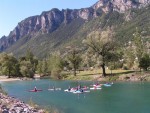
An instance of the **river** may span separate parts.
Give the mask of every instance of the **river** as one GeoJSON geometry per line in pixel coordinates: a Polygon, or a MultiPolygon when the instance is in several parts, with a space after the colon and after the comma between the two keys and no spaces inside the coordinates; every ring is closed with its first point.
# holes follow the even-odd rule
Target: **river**
{"type": "Polygon", "coordinates": [[[73,87],[79,85],[79,84],[84,85],[91,86],[89,85],[94,83],[93,82],[79,81],[58,81],[46,79],[44,80],[23,81],[3,82],[2,81],[2,85],[9,95],[20,99],[28,103],[31,98],[33,100],[32,101],[45,108],[54,107],[58,108],[62,113],[150,113],[150,83],[146,82],[118,82],[114,83],[111,87],[102,87],[102,90],[96,90],[92,91],[89,93],[79,94],[81,95],[70,93],[64,92],[64,89],[67,89],[69,85],[70,86],[73,87]],[[48,91],[49,86],[54,86],[62,88],[62,90],[60,91],[48,91]],[[28,92],[29,90],[34,88],[35,85],[38,88],[43,90],[43,91],[35,93],[31,92],[28,92]]]}

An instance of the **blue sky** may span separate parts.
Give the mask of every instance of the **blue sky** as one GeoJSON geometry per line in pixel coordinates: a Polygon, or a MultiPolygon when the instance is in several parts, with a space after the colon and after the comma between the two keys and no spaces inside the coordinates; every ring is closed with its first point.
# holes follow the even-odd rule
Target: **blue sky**
{"type": "Polygon", "coordinates": [[[68,8],[73,9],[77,9],[91,6],[92,5],[98,1],[99,0],[0,0],[0,37],[4,35],[6,35],[6,37],[9,33],[11,31],[17,26],[18,22],[19,22],[24,19],[30,16],[39,15],[43,12],[41,11],[47,11],[53,8],[64,9],[68,8]]]}

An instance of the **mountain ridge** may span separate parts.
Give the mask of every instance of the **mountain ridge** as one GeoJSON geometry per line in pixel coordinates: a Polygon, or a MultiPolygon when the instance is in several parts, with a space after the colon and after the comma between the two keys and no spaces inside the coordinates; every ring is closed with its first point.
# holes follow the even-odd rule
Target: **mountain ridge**
{"type": "MultiPolygon", "coordinates": [[[[0,40],[0,51],[4,51],[11,47],[13,45],[20,39],[23,37],[29,36],[28,37],[28,39],[35,37],[40,34],[51,34],[59,28],[62,24],[65,26],[69,25],[71,22],[77,19],[83,20],[82,21],[81,25],[97,17],[99,17],[103,15],[103,13],[108,13],[114,11],[116,11],[120,13],[124,13],[128,10],[134,8],[140,8],[149,5],[150,1],[150,0],[138,0],[140,1],[132,0],[99,0],[99,1],[90,7],[89,8],[75,9],[68,9],[64,10],[64,9],[60,11],[59,9],[55,8],[54,8],[49,11],[45,11],[40,14],[42,15],[38,15],[30,17],[27,18],[18,23],[18,24],[13,31],[11,31],[9,35],[6,37],[7,36],[3,36],[0,40]]],[[[126,19],[129,20],[130,18],[126,19]]]]}

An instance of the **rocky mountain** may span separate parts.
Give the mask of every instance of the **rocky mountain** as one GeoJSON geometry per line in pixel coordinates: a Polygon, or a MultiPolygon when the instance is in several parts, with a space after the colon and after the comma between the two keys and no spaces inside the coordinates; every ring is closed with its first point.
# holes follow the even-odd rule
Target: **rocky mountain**
{"type": "Polygon", "coordinates": [[[42,12],[42,14],[40,15],[34,16],[27,18],[20,22],[18,24],[14,29],[8,36],[3,36],[0,40],[0,51],[3,51],[14,52],[19,55],[20,51],[26,51],[24,50],[28,48],[22,45],[26,45],[32,49],[34,49],[33,45],[33,40],[36,41],[38,40],[39,45],[43,45],[48,42],[50,46],[44,47],[43,46],[42,51],[47,50],[51,51],[51,49],[46,49],[48,48],[52,48],[52,46],[56,48],[61,42],[61,40],[70,40],[71,38],[72,37],[79,36],[78,34],[81,32],[85,33],[84,30],[80,31],[82,27],[82,30],[86,24],[89,23],[95,19],[101,17],[106,14],[110,14],[109,15],[114,12],[116,12],[121,15],[124,14],[124,17],[125,21],[128,20],[132,19],[131,11],[130,13],[125,13],[132,9],[140,9],[149,5],[150,4],[150,0],[100,0],[92,6],[88,8],[76,9],[70,9],[60,10],[55,8],[48,11],[42,12]],[[24,48],[20,50],[16,50],[19,48],[24,48]],[[53,40],[58,43],[54,44],[53,40]],[[57,35],[61,34],[61,36],[57,35]]]}

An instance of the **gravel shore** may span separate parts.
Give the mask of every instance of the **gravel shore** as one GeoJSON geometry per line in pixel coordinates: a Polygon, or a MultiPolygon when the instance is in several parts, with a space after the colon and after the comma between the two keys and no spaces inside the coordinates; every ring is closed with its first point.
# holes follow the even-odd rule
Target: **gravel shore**
{"type": "Polygon", "coordinates": [[[20,100],[13,97],[8,96],[1,93],[0,94],[0,113],[45,113],[43,109],[36,108],[32,107],[31,106],[27,104],[22,101],[20,101],[20,100]]]}

